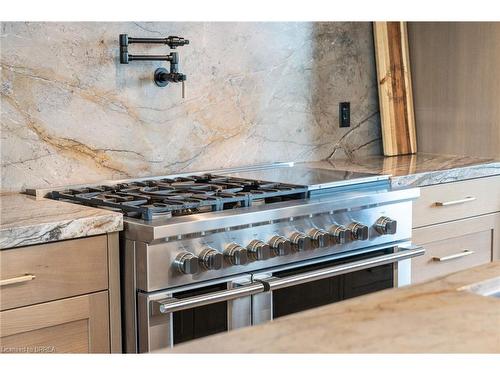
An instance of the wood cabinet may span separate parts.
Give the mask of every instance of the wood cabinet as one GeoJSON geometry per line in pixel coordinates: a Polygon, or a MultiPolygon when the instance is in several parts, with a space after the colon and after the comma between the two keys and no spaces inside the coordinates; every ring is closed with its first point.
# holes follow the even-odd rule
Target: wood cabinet
{"type": "Polygon", "coordinates": [[[500,175],[463,181],[430,186],[421,188],[421,197],[414,203],[413,218],[413,242],[426,247],[426,255],[412,260],[412,282],[420,282],[475,266],[490,262],[494,259],[500,259],[500,175]]]}
{"type": "Polygon", "coordinates": [[[493,176],[457,182],[421,187],[421,195],[415,203],[413,214],[413,226],[416,228],[424,226],[476,216],[500,211],[500,176],[493,176]]]}
{"type": "Polygon", "coordinates": [[[108,291],[96,293],[39,304],[0,312],[1,343],[2,351],[14,353],[110,353],[109,338],[109,322],[108,291]]]}
{"type": "Polygon", "coordinates": [[[1,286],[0,291],[0,348],[2,352],[54,353],[98,353],[121,352],[121,322],[119,280],[118,233],[4,250],[0,253],[1,286]]]}
{"type": "Polygon", "coordinates": [[[6,285],[0,289],[0,310],[4,310],[67,297],[108,289],[107,241],[105,236],[92,237],[11,249],[2,251],[1,256],[1,279],[13,280],[24,275],[32,275],[34,279],[6,285]]]}
{"type": "Polygon", "coordinates": [[[467,219],[453,221],[416,229],[413,232],[413,241],[425,247],[426,254],[413,260],[412,282],[419,282],[483,264],[491,262],[494,250],[494,245],[498,246],[500,226],[500,212],[467,219]]]}

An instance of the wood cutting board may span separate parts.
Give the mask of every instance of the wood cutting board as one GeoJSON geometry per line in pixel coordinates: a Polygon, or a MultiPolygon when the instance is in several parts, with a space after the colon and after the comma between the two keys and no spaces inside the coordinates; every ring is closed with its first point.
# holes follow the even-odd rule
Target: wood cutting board
{"type": "Polygon", "coordinates": [[[417,149],[413,100],[411,75],[406,22],[374,22],[373,25],[378,84],[381,125],[384,155],[389,156],[417,153],[417,149]]]}

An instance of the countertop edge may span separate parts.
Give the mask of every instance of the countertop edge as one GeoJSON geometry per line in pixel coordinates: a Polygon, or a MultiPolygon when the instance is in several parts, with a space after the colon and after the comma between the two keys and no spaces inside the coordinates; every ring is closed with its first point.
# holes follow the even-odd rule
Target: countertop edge
{"type": "Polygon", "coordinates": [[[9,215],[0,227],[0,250],[5,250],[27,246],[105,234],[123,230],[123,217],[121,213],[108,210],[75,205],[71,203],[52,201],[44,198],[36,199],[19,194],[0,195],[0,200],[2,204],[2,216],[9,215]],[[23,212],[38,211],[39,222],[34,218],[23,216],[23,212]],[[20,212],[19,207],[24,209],[20,212]]]}

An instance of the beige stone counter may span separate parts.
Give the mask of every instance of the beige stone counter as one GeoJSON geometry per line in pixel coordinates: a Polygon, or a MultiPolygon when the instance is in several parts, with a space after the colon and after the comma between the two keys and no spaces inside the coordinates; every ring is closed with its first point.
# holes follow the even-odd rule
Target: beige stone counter
{"type": "Polygon", "coordinates": [[[123,221],[121,213],[42,198],[37,198],[23,194],[2,194],[0,198],[0,249],[16,247],[88,236],[123,230],[123,221]]]}
{"type": "Polygon", "coordinates": [[[494,159],[465,156],[460,156],[420,153],[416,154],[390,157],[378,156],[370,156],[341,160],[329,160],[305,163],[303,164],[318,168],[334,169],[358,172],[362,172],[392,175],[391,179],[393,187],[407,187],[424,186],[490,176],[500,174],[500,161],[494,159]]]}
{"type": "Polygon", "coordinates": [[[179,345],[172,350],[164,350],[160,352],[193,353],[209,352],[238,353],[297,353],[310,352],[343,353],[348,352],[405,353],[425,352],[434,353],[500,353],[500,298],[486,297],[458,289],[465,286],[500,276],[500,262],[495,262],[450,275],[444,278],[403,288],[387,290],[329,305],[284,317],[268,323],[221,334],[179,345]]]}

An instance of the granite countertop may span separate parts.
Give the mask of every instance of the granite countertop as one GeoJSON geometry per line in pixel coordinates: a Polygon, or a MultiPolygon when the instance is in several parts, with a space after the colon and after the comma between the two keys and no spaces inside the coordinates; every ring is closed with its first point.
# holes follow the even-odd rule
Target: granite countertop
{"type": "Polygon", "coordinates": [[[443,278],[398,289],[390,289],[283,317],[271,322],[197,340],[168,349],[157,351],[165,353],[200,353],[204,352],[227,353],[414,353],[500,353],[500,298],[486,297],[460,289],[470,285],[500,277],[500,260],[450,275],[443,278]]]}
{"type": "MultiPolygon", "coordinates": [[[[0,194],[1,213],[0,228],[0,249],[22,246],[99,234],[122,230],[123,226],[123,219],[121,214],[107,210],[94,208],[22,194],[0,194]]],[[[419,154],[392,157],[376,156],[365,157],[352,160],[334,160],[299,163],[298,164],[319,168],[392,175],[391,180],[394,187],[404,187],[423,186],[463,180],[494,175],[500,175],[500,161],[493,159],[418,153],[419,154]]]]}
{"type": "Polygon", "coordinates": [[[0,198],[1,213],[0,220],[0,249],[3,249],[82,237],[123,230],[123,219],[121,213],[42,198],[37,198],[23,194],[2,194],[0,198]]]}
{"type": "Polygon", "coordinates": [[[412,155],[408,155],[388,157],[380,156],[367,156],[349,160],[332,160],[303,163],[309,166],[318,168],[343,170],[355,172],[362,172],[391,175],[392,186],[396,188],[401,187],[419,187],[437,184],[464,180],[495,175],[500,175],[500,160],[476,157],[444,155],[423,153],[419,153],[412,155]]]}

